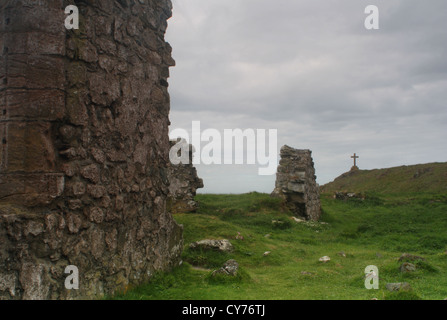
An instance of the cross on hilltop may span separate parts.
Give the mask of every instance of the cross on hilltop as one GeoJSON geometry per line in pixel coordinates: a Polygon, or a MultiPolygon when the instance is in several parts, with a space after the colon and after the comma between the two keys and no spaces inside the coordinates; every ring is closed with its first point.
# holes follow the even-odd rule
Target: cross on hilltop
{"type": "Polygon", "coordinates": [[[356,155],[356,154],[355,152],[353,156],[350,157],[354,159],[354,166],[356,166],[356,159],[357,159],[360,157],[356,155]]]}
{"type": "Polygon", "coordinates": [[[359,159],[359,155],[358,157],[356,154],[355,152],[353,156],[350,157],[353,159],[354,159],[354,165],[351,169],[351,171],[360,169],[357,166],[357,161],[355,160],[359,159]]]}

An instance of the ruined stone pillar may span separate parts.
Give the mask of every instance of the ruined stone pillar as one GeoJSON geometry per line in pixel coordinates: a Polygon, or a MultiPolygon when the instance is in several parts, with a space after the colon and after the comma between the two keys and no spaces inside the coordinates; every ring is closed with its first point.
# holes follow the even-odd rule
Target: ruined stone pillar
{"type": "Polygon", "coordinates": [[[167,270],[179,264],[182,247],[182,229],[165,209],[168,190],[167,170],[169,159],[168,119],[170,104],[168,90],[169,67],[174,65],[169,44],[165,42],[164,36],[172,8],[170,0],[106,0],[84,1],[52,0],[5,0],[0,2],[0,287],[0,299],[49,299],[92,298],[121,291],[150,279],[154,271],[167,270]],[[80,29],[66,30],[64,23],[66,6],[74,4],[79,7],[80,29]],[[79,290],[67,290],[64,285],[67,275],[63,272],[69,264],[79,268],[79,290]]]}
{"type": "Polygon", "coordinates": [[[185,150],[189,150],[188,155],[188,163],[182,163],[175,165],[171,163],[168,168],[168,179],[170,183],[169,187],[168,206],[168,210],[172,213],[187,213],[196,212],[198,208],[198,204],[195,199],[197,189],[204,187],[203,180],[198,177],[197,170],[194,166],[193,163],[194,146],[183,140],[178,141],[174,140],[170,142],[172,147],[177,146],[182,143],[185,150]]]}
{"type": "Polygon", "coordinates": [[[300,150],[292,148],[286,145],[281,148],[280,154],[281,158],[277,173],[275,188],[271,196],[282,198],[290,211],[297,216],[309,220],[318,221],[321,216],[321,210],[319,188],[316,182],[316,178],[314,164],[312,158],[312,152],[309,150],[300,150]]]}

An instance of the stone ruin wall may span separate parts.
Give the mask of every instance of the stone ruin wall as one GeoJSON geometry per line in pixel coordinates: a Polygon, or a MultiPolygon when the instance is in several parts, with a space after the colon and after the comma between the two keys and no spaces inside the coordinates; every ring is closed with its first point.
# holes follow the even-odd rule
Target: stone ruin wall
{"type": "Polygon", "coordinates": [[[272,196],[281,198],[289,210],[297,216],[309,220],[318,221],[321,216],[321,210],[319,188],[316,182],[316,178],[312,153],[310,150],[300,150],[292,148],[288,146],[283,146],[280,152],[281,160],[278,168],[275,187],[272,196]]]}
{"type": "Polygon", "coordinates": [[[168,133],[170,104],[168,90],[169,67],[174,65],[169,44],[165,43],[164,36],[172,8],[170,0],[94,0],[84,1],[50,0],[1,0],[0,5],[0,287],[0,299],[65,299],[94,298],[124,290],[149,279],[155,271],[169,269],[179,264],[183,244],[181,226],[177,225],[166,209],[166,201],[169,190],[167,171],[170,147],[168,133]],[[69,30],[64,27],[65,7],[76,3],[80,12],[80,30],[69,30]],[[79,290],[68,290],[63,286],[67,275],[63,272],[69,264],[79,268],[79,290]]]}
{"type": "MultiPolygon", "coordinates": [[[[181,163],[177,165],[169,164],[168,173],[168,179],[170,183],[169,188],[169,193],[167,205],[168,211],[174,214],[177,213],[188,213],[195,212],[198,208],[198,204],[195,199],[197,189],[204,187],[203,180],[198,177],[196,168],[193,165],[193,155],[195,151],[193,146],[190,143],[185,149],[189,150],[188,157],[189,162],[186,164],[181,163]]],[[[180,143],[187,144],[186,141],[174,141],[170,141],[172,148],[180,143]]]]}

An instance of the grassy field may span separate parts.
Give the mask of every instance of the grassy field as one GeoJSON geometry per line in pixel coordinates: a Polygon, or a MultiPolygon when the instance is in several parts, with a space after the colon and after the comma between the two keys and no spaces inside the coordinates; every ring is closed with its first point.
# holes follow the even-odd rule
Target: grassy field
{"type": "Polygon", "coordinates": [[[430,194],[370,195],[363,201],[354,199],[347,202],[333,199],[330,194],[322,194],[323,219],[318,223],[296,223],[289,214],[282,211],[280,203],[266,194],[250,193],[241,195],[197,195],[201,209],[195,214],[175,214],[175,219],[184,226],[185,249],[183,255],[184,264],[170,273],[154,275],[152,282],[113,298],[117,299],[198,300],[227,300],[338,299],[447,299],[447,194],[430,194]],[[188,248],[189,243],[203,239],[229,239],[236,249],[230,254],[226,253],[193,251],[188,248]],[[213,278],[209,274],[229,259],[235,259],[240,265],[239,275],[235,278],[225,277],[213,278]],[[407,274],[400,273],[398,259],[405,252],[425,257],[426,261],[416,261],[417,271],[407,274]],[[380,290],[367,290],[364,285],[365,268],[369,265],[375,265],[379,268],[380,290]],[[408,282],[414,288],[412,292],[393,293],[386,290],[385,285],[389,282],[408,282]],[[328,256],[332,259],[327,263],[318,262],[321,256],[328,256]],[[244,239],[237,239],[238,232],[244,239]],[[265,251],[270,251],[270,255],[264,256],[265,251]],[[282,223],[272,223],[273,219],[282,223]]]}

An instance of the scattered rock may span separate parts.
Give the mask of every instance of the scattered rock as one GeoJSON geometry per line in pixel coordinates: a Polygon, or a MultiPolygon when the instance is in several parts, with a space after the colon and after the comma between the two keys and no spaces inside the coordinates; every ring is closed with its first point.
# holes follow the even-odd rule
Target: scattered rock
{"type": "Polygon", "coordinates": [[[230,242],[230,241],[225,239],[223,240],[218,240],[206,239],[197,242],[191,243],[189,246],[190,249],[192,249],[215,250],[223,252],[229,252],[233,251],[233,246],[230,242]]]}
{"type": "Polygon", "coordinates": [[[344,251],[342,251],[337,254],[340,256],[346,258],[346,255],[344,251]]]}
{"type": "Polygon", "coordinates": [[[408,273],[416,271],[416,266],[413,264],[406,262],[401,265],[400,270],[403,273],[408,273]]]}
{"type": "Polygon", "coordinates": [[[426,259],[422,257],[419,256],[406,253],[404,253],[399,259],[398,261],[400,262],[407,261],[412,261],[421,260],[425,261],[426,259]]]}
{"type": "Polygon", "coordinates": [[[266,252],[262,255],[265,257],[271,254],[271,252],[269,251],[266,252]]]}
{"type": "Polygon", "coordinates": [[[277,220],[272,220],[272,224],[275,225],[282,225],[285,223],[283,221],[277,220]]]}
{"type": "Polygon", "coordinates": [[[239,269],[239,265],[237,261],[232,259],[225,262],[225,263],[222,268],[219,269],[214,271],[212,274],[212,276],[214,276],[218,274],[221,274],[230,276],[234,277],[237,276],[238,271],[239,269]]]}
{"type": "Polygon", "coordinates": [[[322,257],[318,260],[321,262],[326,263],[330,261],[331,260],[330,257],[326,256],[322,257]]]}
{"type": "Polygon", "coordinates": [[[395,291],[411,291],[412,289],[409,283],[405,282],[401,283],[390,283],[386,284],[386,289],[392,292],[395,291]]]}
{"type": "Polygon", "coordinates": [[[297,218],[296,217],[292,217],[292,221],[293,220],[298,223],[302,223],[306,222],[306,220],[297,218]]]}
{"type": "Polygon", "coordinates": [[[237,232],[236,240],[244,240],[244,238],[241,234],[240,232],[237,232]]]}
{"type": "Polygon", "coordinates": [[[313,273],[305,271],[303,271],[302,270],[301,275],[305,275],[312,276],[313,274],[313,273]]]}
{"type": "Polygon", "coordinates": [[[341,200],[345,201],[351,199],[356,199],[365,200],[365,196],[363,194],[359,194],[351,192],[336,192],[334,196],[334,199],[341,200]]]}
{"type": "Polygon", "coordinates": [[[271,234],[267,234],[263,237],[268,238],[272,237],[271,236],[271,234]]]}

